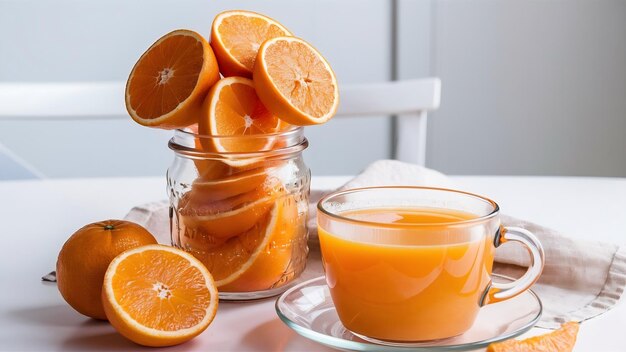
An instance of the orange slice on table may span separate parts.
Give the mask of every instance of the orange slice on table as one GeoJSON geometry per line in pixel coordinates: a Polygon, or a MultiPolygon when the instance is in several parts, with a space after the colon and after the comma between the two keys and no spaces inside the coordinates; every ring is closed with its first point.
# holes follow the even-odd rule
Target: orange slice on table
{"type": "Polygon", "coordinates": [[[513,339],[497,343],[490,344],[487,349],[487,352],[552,352],[556,351],[561,352],[569,352],[573,350],[580,325],[576,322],[566,322],[559,329],[547,334],[532,337],[522,340],[515,340],[513,339]]]}
{"type": "Polygon", "coordinates": [[[266,16],[248,11],[234,10],[220,13],[214,19],[211,31],[211,45],[219,63],[221,73],[226,77],[233,76],[252,77],[252,71],[259,47],[264,41],[276,37],[292,35],[286,28],[276,21],[266,16]]]}
{"type": "MultiPolygon", "coordinates": [[[[220,136],[203,146],[207,149],[213,148],[218,152],[222,153],[235,152],[239,153],[265,151],[270,150],[273,144],[273,138],[259,135],[275,133],[285,129],[289,126],[267,110],[257,95],[252,80],[240,77],[229,77],[221,80],[212,87],[204,103],[202,114],[198,123],[199,134],[205,135],[220,136]],[[230,139],[227,137],[239,137],[230,139]]],[[[241,160],[241,164],[245,164],[246,160],[241,160]]]]}
{"type": "Polygon", "coordinates": [[[102,295],[102,299],[106,314],[111,324],[124,336],[136,343],[147,346],[170,346],[184,342],[196,336],[206,329],[216,314],[218,303],[218,293],[212,276],[203,264],[190,254],[172,247],[160,245],[148,245],[123,252],[112,261],[105,274],[102,295]]]}
{"type": "Polygon", "coordinates": [[[255,64],[253,77],[258,96],[266,107],[274,114],[290,124],[304,126],[324,123],[334,116],[338,107],[339,99],[337,80],[329,64],[320,53],[304,40],[293,37],[277,37],[264,42],[259,50],[255,64]]]}
{"type": "Polygon", "coordinates": [[[203,100],[211,86],[219,79],[219,69],[214,53],[207,41],[198,33],[188,30],[176,30],[160,38],[142,55],[133,68],[127,82],[125,96],[126,108],[131,117],[138,123],[145,126],[167,129],[181,128],[194,123],[200,111],[203,100]]]}
{"type": "Polygon", "coordinates": [[[220,292],[235,291],[251,291],[264,290],[279,282],[291,262],[292,250],[291,245],[298,229],[295,225],[297,217],[297,206],[291,197],[283,197],[274,203],[270,212],[253,227],[240,235],[231,238],[222,244],[206,251],[194,253],[206,266],[214,277],[220,292]]]}

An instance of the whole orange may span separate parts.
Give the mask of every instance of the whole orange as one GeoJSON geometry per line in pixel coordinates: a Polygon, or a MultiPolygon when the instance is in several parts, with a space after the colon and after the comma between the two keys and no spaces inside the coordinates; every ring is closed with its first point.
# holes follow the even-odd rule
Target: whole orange
{"type": "Polygon", "coordinates": [[[97,319],[107,320],[101,300],[101,292],[105,273],[112,260],[119,254],[129,249],[145,245],[157,243],[156,239],[143,227],[135,223],[122,220],[107,220],[100,222],[89,224],[76,231],[64,244],[59,254],[56,267],[57,285],[61,294],[68,304],[81,314],[97,319]]]}

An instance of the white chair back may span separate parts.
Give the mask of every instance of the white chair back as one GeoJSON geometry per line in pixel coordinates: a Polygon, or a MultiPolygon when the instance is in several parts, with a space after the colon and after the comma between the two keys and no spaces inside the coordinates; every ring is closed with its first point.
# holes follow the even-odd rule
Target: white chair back
{"type": "Polygon", "coordinates": [[[427,113],[438,108],[440,104],[441,88],[441,81],[437,78],[422,79],[396,81],[373,84],[351,85],[342,87],[340,93],[340,104],[338,116],[396,115],[398,119],[395,129],[395,158],[399,160],[425,166],[426,152],[427,113]]]}
{"type": "MultiPolygon", "coordinates": [[[[396,125],[396,159],[424,165],[426,148],[426,120],[427,112],[438,108],[440,101],[441,84],[438,78],[423,79],[360,85],[348,85],[341,87],[338,116],[398,115],[398,121],[396,125]]],[[[123,99],[124,82],[95,82],[93,83],[0,83],[0,120],[37,120],[42,121],[128,118],[123,99]]],[[[44,178],[45,176],[35,167],[0,143],[0,178],[44,178]]]]}

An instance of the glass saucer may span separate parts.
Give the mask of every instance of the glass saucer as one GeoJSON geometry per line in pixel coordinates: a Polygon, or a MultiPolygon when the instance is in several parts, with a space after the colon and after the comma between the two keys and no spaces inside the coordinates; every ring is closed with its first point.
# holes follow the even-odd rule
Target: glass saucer
{"type": "MultiPolygon", "coordinates": [[[[509,300],[485,306],[481,308],[474,324],[468,331],[461,335],[446,339],[413,343],[388,345],[375,344],[360,338],[345,328],[340,322],[335,309],[324,276],[298,284],[285,292],[276,301],[276,310],[281,320],[298,334],[322,344],[335,348],[346,350],[360,351],[467,351],[485,347],[489,344],[515,337],[531,329],[540,318],[542,311],[542,305],[535,293],[529,290],[509,300]]],[[[494,274],[492,279],[497,282],[512,282],[512,279],[494,274]]]]}

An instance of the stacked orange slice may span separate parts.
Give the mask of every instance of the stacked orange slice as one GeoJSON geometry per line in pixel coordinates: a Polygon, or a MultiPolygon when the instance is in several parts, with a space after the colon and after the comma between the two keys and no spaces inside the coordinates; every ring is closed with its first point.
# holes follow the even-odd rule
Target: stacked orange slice
{"type": "Polygon", "coordinates": [[[274,37],[287,36],[292,35],[286,28],[276,21],[266,16],[250,11],[235,10],[222,12],[215,17],[211,30],[211,45],[214,50],[220,65],[220,70],[225,77],[238,76],[251,78],[257,51],[263,42],[274,37]]]}
{"type": "Polygon", "coordinates": [[[155,42],[140,58],[133,68],[127,81],[125,99],[127,109],[130,116],[138,123],[145,126],[171,129],[184,127],[194,123],[199,113],[203,101],[211,86],[219,80],[219,71],[217,61],[209,44],[202,36],[195,32],[187,30],[177,30],[167,34],[155,42]]]}

